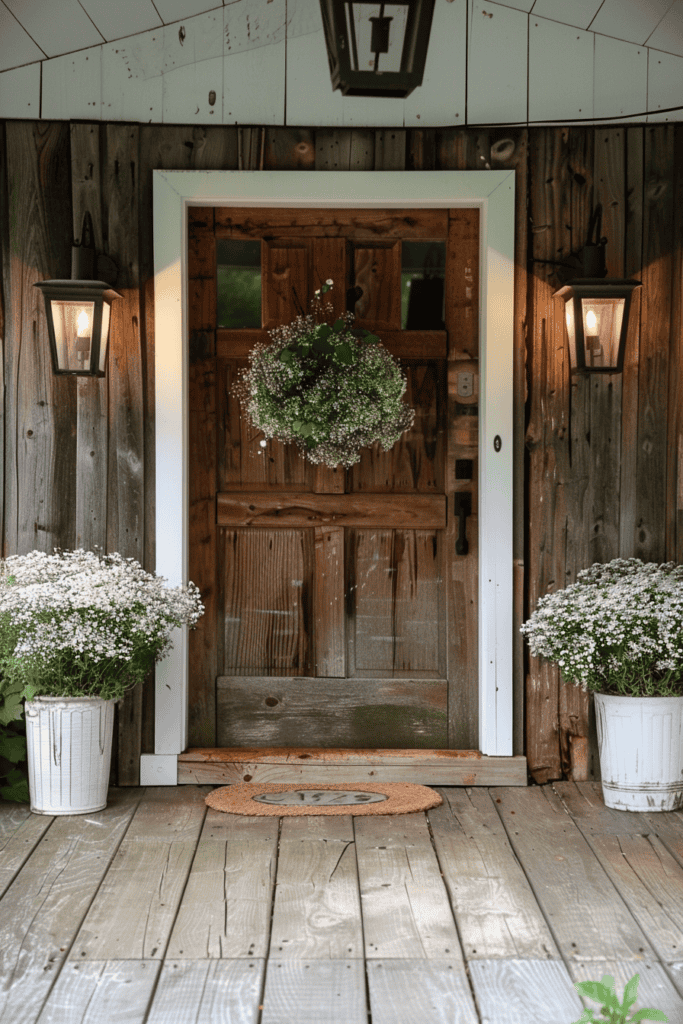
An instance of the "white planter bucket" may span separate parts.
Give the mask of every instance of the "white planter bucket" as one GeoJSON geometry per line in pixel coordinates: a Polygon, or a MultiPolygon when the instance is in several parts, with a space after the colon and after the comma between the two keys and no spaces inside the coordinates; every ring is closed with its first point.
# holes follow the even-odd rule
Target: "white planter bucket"
{"type": "Polygon", "coordinates": [[[683,696],[659,697],[629,697],[594,693],[603,795],[606,807],[639,812],[683,809],[683,696]]]}
{"type": "Polygon", "coordinates": [[[111,756],[115,700],[105,700],[95,697],[39,697],[25,703],[27,752],[29,778],[30,808],[33,813],[54,815],[83,814],[106,808],[111,756]]]}

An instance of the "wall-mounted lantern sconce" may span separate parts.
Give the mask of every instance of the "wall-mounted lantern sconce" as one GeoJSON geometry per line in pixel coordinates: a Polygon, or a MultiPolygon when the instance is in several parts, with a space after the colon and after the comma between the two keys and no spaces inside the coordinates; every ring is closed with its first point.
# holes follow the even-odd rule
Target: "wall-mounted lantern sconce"
{"type": "Polygon", "coordinates": [[[600,238],[601,207],[597,206],[592,216],[587,244],[581,253],[582,277],[572,280],[553,294],[564,298],[571,367],[572,372],[621,373],[623,369],[632,291],[642,282],[624,279],[606,279],[605,250],[607,238],[600,238]],[[592,244],[591,237],[597,220],[596,241],[592,244]]]}
{"type": "Polygon", "coordinates": [[[435,0],[397,0],[391,4],[334,0],[320,0],[321,11],[333,90],[339,89],[344,96],[378,96],[404,98],[422,84],[435,0]]]}
{"type": "MultiPolygon", "coordinates": [[[[47,322],[54,374],[104,377],[108,345],[111,303],[114,299],[123,297],[102,280],[93,280],[95,253],[93,245],[93,229],[90,215],[87,211],[84,217],[81,242],[72,246],[72,279],[46,281],[33,285],[41,290],[45,300],[47,322]]],[[[117,270],[115,263],[103,254],[97,257],[97,271],[116,280],[117,270]]]]}

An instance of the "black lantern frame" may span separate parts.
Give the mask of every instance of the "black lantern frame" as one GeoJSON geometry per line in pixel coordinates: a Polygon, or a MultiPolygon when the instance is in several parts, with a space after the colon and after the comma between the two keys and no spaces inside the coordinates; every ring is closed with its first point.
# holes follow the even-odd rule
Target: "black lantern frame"
{"type": "Polygon", "coordinates": [[[371,3],[367,0],[320,0],[321,11],[333,90],[339,89],[344,96],[372,96],[405,98],[422,84],[433,15],[435,0],[396,0],[390,5],[371,3]],[[392,18],[384,14],[386,6],[407,8],[399,71],[384,70],[380,66],[380,56],[389,52],[392,18]],[[370,51],[374,56],[374,69],[362,70],[359,66],[358,50],[355,27],[354,9],[379,7],[379,16],[368,17],[372,21],[370,51]]]}
{"type": "MultiPolygon", "coordinates": [[[[104,377],[111,320],[110,311],[113,299],[123,297],[104,281],[92,279],[95,265],[95,253],[92,243],[92,221],[88,211],[84,217],[81,243],[72,245],[72,279],[57,279],[34,284],[43,293],[53,369],[55,375],[66,375],[104,377]],[[77,362],[84,362],[83,368],[73,368],[74,354],[77,362]],[[80,305],[82,313],[77,318],[76,310],[80,305]],[[90,330],[90,337],[79,332],[90,330]],[[78,321],[83,315],[85,319],[80,326],[78,321]],[[79,333],[74,333],[74,323],[79,333]],[[67,332],[71,334],[71,338],[66,337],[67,332]],[[58,327],[54,324],[58,317],[58,327]]],[[[97,270],[116,277],[116,265],[108,257],[100,255],[97,260],[97,270]]]]}
{"type": "Polygon", "coordinates": [[[623,372],[632,294],[635,288],[641,286],[641,282],[631,279],[606,278],[605,247],[608,239],[600,236],[601,208],[598,204],[592,214],[588,235],[588,242],[581,252],[582,277],[573,279],[554,292],[554,296],[563,298],[565,305],[565,318],[570,354],[570,372],[579,374],[594,373],[610,374],[623,372]],[[601,366],[596,361],[606,357],[606,362],[601,366]],[[596,242],[591,241],[595,228],[596,242]]]}

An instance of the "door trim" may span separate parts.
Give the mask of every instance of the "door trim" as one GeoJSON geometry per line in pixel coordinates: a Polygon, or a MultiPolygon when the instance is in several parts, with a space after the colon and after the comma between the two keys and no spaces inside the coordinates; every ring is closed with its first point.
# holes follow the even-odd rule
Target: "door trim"
{"type": "MultiPolygon", "coordinates": [[[[479,480],[479,750],[484,755],[512,756],[513,720],[512,645],[513,635],[513,367],[515,171],[167,171],[153,170],[153,204],[155,321],[156,559],[156,573],[173,586],[188,583],[188,361],[187,206],[377,207],[477,207],[480,211],[480,311],[479,480]]],[[[172,629],[173,650],[155,668],[155,754],[141,756],[141,785],[177,785],[177,756],[185,750],[187,738],[188,664],[188,627],[172,629]]]]}

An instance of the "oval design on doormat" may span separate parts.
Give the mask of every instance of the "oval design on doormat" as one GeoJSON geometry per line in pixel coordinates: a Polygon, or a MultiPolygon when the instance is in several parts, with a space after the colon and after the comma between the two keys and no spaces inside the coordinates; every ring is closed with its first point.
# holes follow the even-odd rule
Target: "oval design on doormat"
{"type": "Polygon", "coordinates": [[[339,814],[353,815],[410,813],[429,809],[442,804],[442,797],[429,787],[406,783],[363,783],[361,788],[357,783],[340,783],[327,785],[239,783],[217,788],[205,798],[205,804],[221,812],[248,815],[272,815],[277,816],[339,814]],[[332,803],[325,802],[325,792],[339,793],[339,799],[332,803]],[[361,800],[348,803],[339,802],[350,794],[357,795],[361,800]],[[381,794],[386,798],[378,802],[367,802],[374,794],[381,794]],[[280,803],[278,797],[283,800],[293,799],[294,803],[280,803]]]}

